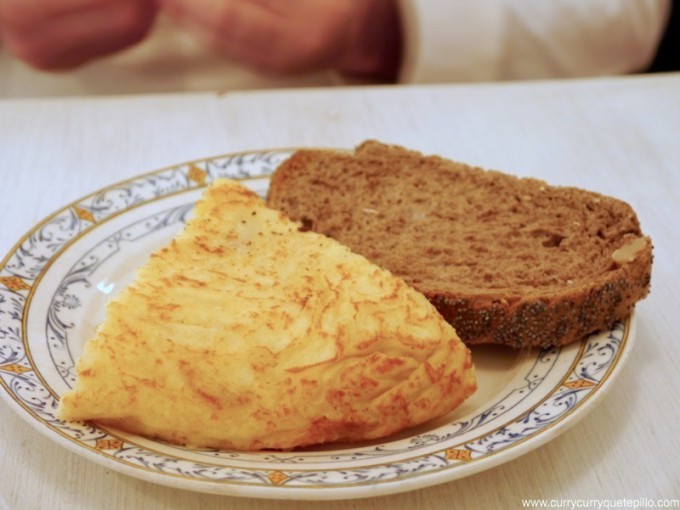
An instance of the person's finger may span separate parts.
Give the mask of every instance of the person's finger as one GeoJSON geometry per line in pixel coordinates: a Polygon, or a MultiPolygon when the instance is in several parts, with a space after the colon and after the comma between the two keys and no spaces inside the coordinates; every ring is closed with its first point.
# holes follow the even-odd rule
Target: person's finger
{"type": "Polygon", "coordinates": [[[0,0],[0,20],[6,27],[18,29],[29,28],[52,20],[62,15],[74,14],[80,12],[87,12],[92,9],[103,8],[115,4],[116,0],[62,0],[58,1],[42,0],[0,0]]]}
{"type": "Polygon", "coordinates": [[[252,68],[271,67],[269,62],[278,60],[278,50],[284,42],[282,32],[285,28],[278,17],[264,6],[252,1],[234,0],[206,0],[186,2],[179,0],[164,0],[162,6],[178,24],[193,33],[207,45],[223,54],[230,59],[252,68]]]}
{"type": "Polygon", "coordinates": [[[257,44],[263,34],[270,32],[276,28],[275,20],[269,10],[256,2],[244,0],[163,0],[161,3],[163,7],[178,23],[200,29],[214,38],[218,38],[236,44],[257,44]]]}
{"type": "Polygon", "coordinates": [[[67,11],[53,17],[48,21],[20,31],[5,30],[4,40],[8,47],[17,57],[38,68],[48,70],[68,69],[82,64],[94,58],[110,54],[136,43],[145,36],[152,24],[156,8],[151,0],[115,2],[115,6],[104,4],[81,11],[67,11]]]}
{"type": "Polygon", "coordinates": [[[162,5],[181,26],[193,32],[206,43],[229,58],[255,70],[278,73],[291,73],[319,69],[334,61],[343,41],[339,29],[346,30],[340,21],[342,17],[333,16],[338,7],[331,3],[299,1],[294,5],[288,4],[289,12],[280,11],[280,7],[267,0],[163,0],[162,5]]]}

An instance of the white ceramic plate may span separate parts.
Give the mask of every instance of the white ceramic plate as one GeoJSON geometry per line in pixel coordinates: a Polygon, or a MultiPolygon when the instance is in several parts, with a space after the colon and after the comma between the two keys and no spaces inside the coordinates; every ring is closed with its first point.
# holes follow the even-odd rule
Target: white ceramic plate
{"type": "Polygon", "coordinates": [[[291,152],[283,150],[233,154],[156,171],[106,188],[64,207],[34,227],[12,250],[0,265],[0,383],[3,397],[28,422],[51,439],[85,457],[120,472],[149,481],[209,493],[284,499],[335,499],[374,496],[420,488],[460,478],[510,460],[554,438],[592,408],[619,373],[633,342],[633,319],[617,324],[615,328],[564,348],[518,352],[499,347],[480,347],[472,350],[478,373],[479,392],[451,415],[379,442],[325,446],[290,452],[247,453],[235,451],[191,450],[84,423],[63,423],[54,417],[59,396],[75,382],[74,361],[102,318],[106,301],[130,280],[151,251],[168,242],[180,228],[206,185],[219,176],[239,179],[262,195],[268,190],[268,176],[291,152]]]}

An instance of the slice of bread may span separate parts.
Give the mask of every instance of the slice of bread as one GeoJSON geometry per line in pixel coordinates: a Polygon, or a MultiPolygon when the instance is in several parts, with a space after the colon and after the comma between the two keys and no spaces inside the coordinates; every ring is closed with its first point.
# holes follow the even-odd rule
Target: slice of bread
{"type": "Polygon", "coordinates": [[[510,176],[368,140],[353,153],[328,150],[300,150],[280,166],[272,177],[268,198],[269,205],[280,210],[309,229],[328,235],[402,278],[427,296],[467,344],[494,343],[517,347],[563,345],[610,326],[630,314],[636,302],[646,296],[651,282],[652,241],[642,234],[637,217],[629,205],[617,199],[570,187],[553,187],[540,180],[510,176]]]}
{"type": "Polygon", "coordinates": [[[475,391],[475,377],[469,351],[426,298],[403,282],[335,241],[314,233],[300,233],[297,225],[278,212],[265,207],[262,200],[237,182],[221,180],[211,186],[197,205],[192,219],[170,245],[156,252],[138,272],[135,281],[107,306],[105,321],[87,344],[77,364],[77,386],[63,395],[57,413],[63,420],[92,420],[131,432],[189,446],[257,450],[267,448],[282,449],[333,441],[354,441],[378,438],[448,413],[475,391]]]}

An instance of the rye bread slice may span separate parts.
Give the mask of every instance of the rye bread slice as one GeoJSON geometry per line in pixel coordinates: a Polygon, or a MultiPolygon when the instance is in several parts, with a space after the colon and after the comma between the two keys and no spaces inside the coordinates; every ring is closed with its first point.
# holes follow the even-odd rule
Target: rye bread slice
{"type": "Polygon", "coordinates": [[[517,347],[564,345],[611,326],[629,315],[636,303],[648,294],[651,280],[652,242],[641,231],[635,211],[624,201],[576,188],[551,186],[540,180],[516,177],[368,140],[352,152],[328,150],[299,150],[280,166],[272,177],[267,201],[307,229],[328,235],[404,279],[410,285],[426,295],[467,344],[494,343],[517,347]]]}

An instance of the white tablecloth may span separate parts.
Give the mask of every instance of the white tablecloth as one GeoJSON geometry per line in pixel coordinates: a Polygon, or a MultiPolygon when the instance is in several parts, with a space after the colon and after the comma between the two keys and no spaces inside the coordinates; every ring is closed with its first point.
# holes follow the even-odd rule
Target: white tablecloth
{"type": "MultiPolygon", "coordinates": [[[[175,163],[239,150],[299,146],[352,147],[369,137],[524,176],[538,177],[556,185],[573,185],[619,197],[636,208],[644,230],[654,239],[655,255],[651,295],[637,307],[637,339],[633,353],[611,392],[586,418],[549,444],[506,464],[460,480],[404,494],[356,501],[323,503],[325,508],[379,509],[521,508],[523,498],[590,500],[650,500],[680,498],[680,432],[677,424],[680,406],[680,329],[673,319],[680,311],[678,256],[680,238],[680,74],[595,80],[454,86],[393,87],[212,94],[0,101],[0,258],[36,223],[63,205],[112,182],[175,163]]],[[[311,508],[319,503],[284,502],[205,495],[152,484],[108,470],[60,447],[33,429],[0,400],[0,492],[12,509],[46,509],[311,508]]]]}

